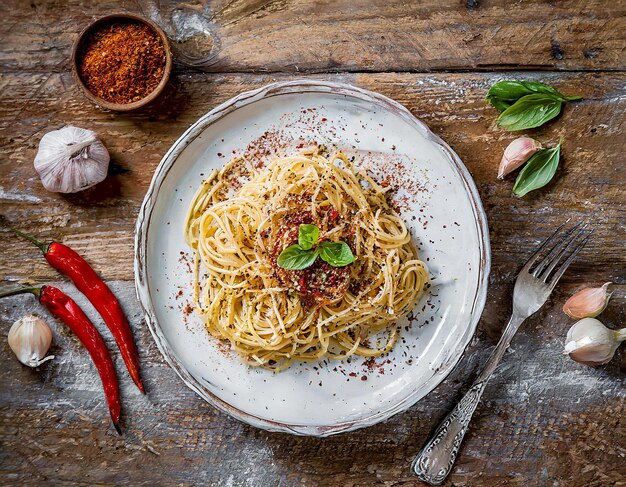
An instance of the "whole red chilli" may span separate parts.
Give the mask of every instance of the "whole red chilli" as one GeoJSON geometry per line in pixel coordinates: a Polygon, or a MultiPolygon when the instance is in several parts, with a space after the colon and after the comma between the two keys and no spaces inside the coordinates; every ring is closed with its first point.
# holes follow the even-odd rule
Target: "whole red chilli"
{"type": "Polygon", "coordinates": [[[40,248],[49,264],[56,269],[70,278],[74,284],[91,302],[103,319],[114,337],[130,375],[141,392],[145,393],[140,374],[139,355],[133,337],[131,329],[118,300],[110,289],[87,262],[76,252],[67,246],[57,242],[45,244],[22,232],[12,228],[13,232],[26,239],[40,248]]]}

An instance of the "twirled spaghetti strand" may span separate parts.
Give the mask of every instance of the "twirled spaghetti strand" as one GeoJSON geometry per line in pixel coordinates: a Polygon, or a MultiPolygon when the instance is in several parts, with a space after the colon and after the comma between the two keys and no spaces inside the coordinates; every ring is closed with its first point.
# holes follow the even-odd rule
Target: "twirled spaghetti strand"
{"type": "MultiPolygon", "coordinates": [[[[352,164],[341,152],[328,159],[317,153],[307,153],[275,160],[270,166],[258,171],[247,167],[245,159],[237,158],[203,182],[190,205],[184,226],[186,242],[195,250],[194,301],[210,335],[228,342],[251,366],[262,366],[278,370],[288,367],[293,360],[312,361],[328,357],[340,360],[352,354],[371,357],[389,352],[398,339],[397,320],[412,309],[428,281],[427,268],[419,259],[406,225],[387,203],[384,189],[365,174],[355,172],[352,164]],[[303,295],[286,280],[277,267],[274,249],[294,215],[304,216],[320,228],[320,238],[335,241],[348,238],[355,260],[343,274],[344,286],[332,293],[315,293],[315,299],[303,295]],[[247,181],[233,194],[233,175],[246,175],[247,181]]],[[[290,279],[298,280],[297,271],[289,275],[290,279]]]]}

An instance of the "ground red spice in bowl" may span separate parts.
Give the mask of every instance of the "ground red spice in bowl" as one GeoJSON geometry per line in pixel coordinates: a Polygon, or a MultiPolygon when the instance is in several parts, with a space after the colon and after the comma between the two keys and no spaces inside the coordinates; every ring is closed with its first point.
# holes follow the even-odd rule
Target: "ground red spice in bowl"
{"type": "Polygon", "coordinates": [[[78,75],[87,89],[96,96],[110,103],[129,104],[143,99],[156,89],[163,78],[166,64],[166,53],[164,44],[158,33],[147,24],[131,20],[116,20],[116,21],[97,26],[82,42],[77,61],[78,75]]]}

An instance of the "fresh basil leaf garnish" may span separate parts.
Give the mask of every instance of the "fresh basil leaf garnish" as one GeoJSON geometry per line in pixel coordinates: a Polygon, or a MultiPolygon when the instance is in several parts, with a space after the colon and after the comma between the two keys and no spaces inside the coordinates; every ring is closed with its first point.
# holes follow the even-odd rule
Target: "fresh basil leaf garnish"
{"type": "Polygon", "coordinates": [[[317,252],[313,250],[306,250],[296,243],[284,249],[279,256],[277,260],[277,264],[284,269],[293,270],[302,270],[312,265],[317,257],[317,252]]]}
{"type": "Polygon", "coordinates": [[[559,115],[563,103],[550,95],[542,94],[531,94],[521,98],[511,106],[502,112],[498,118],[497,123],[504,128],[513,131],[528,129],[538,127],[559,115]]]}
{"type": "Polygon", "coordinates": [[[320,231],[317,226],[310,224],[301,224],[299,228],[298,243],[285,248],[278,257],[277,264],[284,269],[293,270],[301,270],[311,266],[319,255],[323,260],[332,266],[337,267],[342,267],[347,265],[353,263],[355,259],[349,246],[344,242],[335,242],[325,241],[317,245],[319,240],[320,231]]]}
{"type": "Polygon", "coordinates": [[[549,149],[542,149],[532,156],[522,169],[517,178],[512,192],[518,197],[522,197],[531,191],[541,188],[550,182],[554,176],[558,167],[560,156],[561,141],[556,147],[549,149]]]}
{"type": "Polygon", "coordinates": [[[318,247],[320,258],[329,264],[334,267],[343,267],[353,263],[355,259],[349,246],[344,242],[335,242],[325,241],[320,243],[318,247]]]}
{"type": "Polygon", "coordinates": [[[312,248],[317,243],[319,236],[319,230],[317,226],[310,224],[301,224],[299,227],[298,243],[303,250],[308,250],[312,248]]]}

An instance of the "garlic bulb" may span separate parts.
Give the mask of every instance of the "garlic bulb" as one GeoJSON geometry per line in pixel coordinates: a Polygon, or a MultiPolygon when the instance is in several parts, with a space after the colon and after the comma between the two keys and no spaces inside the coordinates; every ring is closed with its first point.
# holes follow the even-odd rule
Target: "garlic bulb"
{"type": "Polygon", "coordinates": [[[505,176],[521,166],[533,155],[542,148],[541,143],[529,137],[520,137],[511,142],[506,148],[500,163],[498,175],[498,179],[503,179],[505,176]]]}
{"type": "Polygon", "coordinates": [[[584,318],[573,325],[568,332],[563,354],[569,354],[570,358],[580,363],[593,366],[597,365],[601,365],[609,362],[622,341],[626,340],[626,329],[616,330],[607,329],[599,320],[592,318],[584,318]]]}
{"type": "Polygon", "coordinates": [[[88,188],[104,180],[107,174],[110,157],[108,151],[99,139],[95,132],[88,130],[71,126],[47,133],[41,139],[38,152],[34,161],[34,167],[39,174],[43,185],[49,191],[65,193],[74,193],[88,188]]]}
{"type": "Polygon", "coordinates": [[[598,288],[587,288],[583,289],[572,296],[567,300],[563,307],[563,311],[569,316],[576,319],[587,318],[595,318],[605,309],[607,305],[612,293],[608,293],[607,289],[611,282],[609,282],[598,288]]]}
{"type": "Polygon", "coordinates": [[[48,325],[40,318],[34,315],[27,315],[14,323],[9,330],[8,339],[9,345],[21,363],[30,367],[36,367],[49,360],[53,359],[55,356],[45,356],[52,342],[52,333],[48,325]]]}

